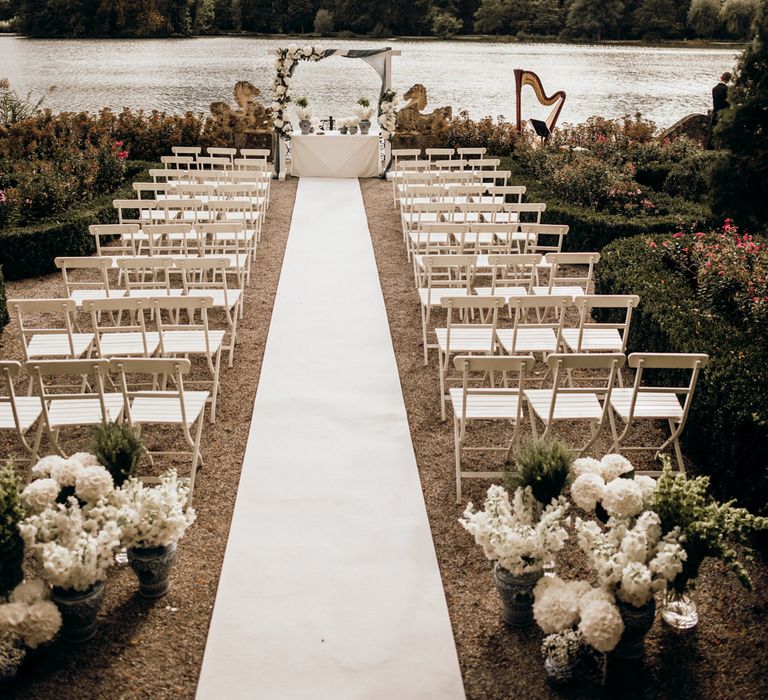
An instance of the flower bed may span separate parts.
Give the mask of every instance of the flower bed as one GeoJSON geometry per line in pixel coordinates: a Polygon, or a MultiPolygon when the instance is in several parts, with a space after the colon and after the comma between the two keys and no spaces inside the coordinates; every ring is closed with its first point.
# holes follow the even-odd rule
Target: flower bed
{"type": "MultiPolygon", "coordinates": [[[[701,375],[687,425],[681,437],[688,455],[712,477],[713,485],[720,494],[739,497],[749,506],[765,509],[768,502],[768,396],[760,387],[768,386],[768,350],[764,325],[744,321],[762,313],[762,302],[751,302],[756,308],[745,307],[743,314],[734,316],[730,310],[735,298],[730,280],[742,279],[744,261],[737,259],[727,269],[722,287],[716,285],[713,300],[730,299],[726,309],[707,299],[711,286],[698,287],[689,269],[673,262],[678,253],[655,253],[666,241],[670,247],[679,246],[680,256],[698,240],[714,242],[723,231],[698,237],[694,235],[638,237],[616,241],[605,248],[596,272],[596,292],[604,294],[639,294],[642,302],[634,314],[628,345],[628,351],[685,352],[707,352],[711,361],[701,375]],[[671,255],[670,265],[664,262],[671,255]]],[[[732,251],[740,251],[736,233],[725,254],[716,248],[718,254],[728,258],[732,251]]],[[[702,243],[701,258],[706,266],[709,243],[702,243]]],[[[749,288],[749,279],[739,282],[742,290],[749,288]]],[[[710,272],[702,273],[709,284],[710,272]]]]}

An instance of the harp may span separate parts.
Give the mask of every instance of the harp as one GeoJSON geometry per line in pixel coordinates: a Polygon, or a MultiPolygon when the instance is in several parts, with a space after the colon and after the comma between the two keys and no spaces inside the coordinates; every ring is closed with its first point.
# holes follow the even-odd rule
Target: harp
{"type": "Polygon", "coordinates": [[[565,91],[558,91],[549,96],[545,93],[540,79],[537,74],[531,71],[520,69],[514,69],[515,81],[516,103],[516,128],[519,133],[522,129],[521,106],[521,95],[522,89],[525,85],[529,85],[533,90],[540,104],[546,106],[555,105],[545,121],[547,128],[550,132],[555,128],[558,118],[565,102],[566,96],[565,91]]]}

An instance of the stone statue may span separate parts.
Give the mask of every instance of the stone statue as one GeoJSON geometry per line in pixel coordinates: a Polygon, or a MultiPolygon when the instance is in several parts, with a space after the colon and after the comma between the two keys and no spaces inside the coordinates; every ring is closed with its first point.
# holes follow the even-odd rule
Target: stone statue
{"type": "Polygon", "coordinates": [[[397,132],[425,133],[436,131],[445,126],[448,120],[452,119],[452,110],[450,106],[436,109],[427,114],[422,113],[427,104],[427,90],[422,84],[414,84],[402,97],[407,101],[405,105],[397,114],[397,132]]]}
{"type": "Polygon", "coordinates": [[[685,136],[696,141],[702,146],[706,146],[708,142],[711,122],[711,116],[707,114],[692,114],[683,118],[667,129],[659,135],[658,140],[662,141],[666,139],[672,140],[681,136],[685,136]]]}
{"type": "Polygon", "coordinates": [[[260,90],[247,81],[238,81],[234,88],[234,96],[237,107],[233,109],[230,105],[225,102],[219,101],[211,103],[210,110],[215,130],[223,136],[228,143],[238,147],[251,147],[255,144],[261,146],[262,142],[270,143],[272,128],[271,109],[265,107],[255,99],[260,95],[260,90]]]}

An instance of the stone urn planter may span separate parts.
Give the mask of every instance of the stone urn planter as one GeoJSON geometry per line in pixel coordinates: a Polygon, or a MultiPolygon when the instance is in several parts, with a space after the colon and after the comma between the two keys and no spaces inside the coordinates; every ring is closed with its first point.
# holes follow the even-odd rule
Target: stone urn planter
{"type": "Polygon", "coordinates": [[[357,125],[353,125],[349,126],[349,134],[353,135],[357,134],[358,130],[358,129],[357,125]]]}
{"type": "Polygon", "coordinates": [[[342,134],[347,134],[348,129],[347,126],[341,126],[339,129],[339,133],[342,134]]]}
{"type": "Polygon", "coordinates": [[[146,598],[156,598],[164,596],[170,588],[169,576],[176,554],[176,542],[170,545],[147,548],[132,547],[128,549],[128,559],[131,567],[139,581],[139,596],[146,598]]]}
{"type": "Polygon", "coordinates": [[[624,631],[618,644],[613,652],[615,657],[626,660],[637,660],[643,657],[645,638],[653,624],[655,618],[656,604],[654,597],[645,605],[641,607],[636,607],[628,604],[617,598],[616,603],[625,626],[624,631]]]}
{"type": "Polygon", "coordinates": [[[301,119],[299,123],[300,130],[302,135],[309,135],[311,127],[311,122],[305,119],[301,119]]]}
{"type": "Polygon", "coordinates": [[[361,135],[367,135],[371,127],[371,121],[368,119],[362,119],[359,123],[359,127],[361,135]]]}
{"type": "Polygon", "coordinates": [[[522,628],[531,625],[533,621],[533,590],[537,582],[543,575],[543,568],[520,575],[513,574],[496,563],[493,570],[496,587],[502,601],[502,618],[506,625],[513,628],[522,628]]]}
{"type": "Polygon", "coordinates": [[[53,587],[51,593],[51,598],[58,608],[62,617],[62,634],[65,639],[71,642],[85,642],[95,634],[98,611],[103,603],[105,582],[100,580],[84,591],[53,587]]]}

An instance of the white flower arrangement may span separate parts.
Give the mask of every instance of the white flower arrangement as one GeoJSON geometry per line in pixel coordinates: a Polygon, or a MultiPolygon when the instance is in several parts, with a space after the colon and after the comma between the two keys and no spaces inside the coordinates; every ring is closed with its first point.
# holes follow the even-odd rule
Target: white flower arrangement
{"type": "Polygon", "coordinates": [[[29,552],[38,558],[42,566],[44,577],[51,584],[62,588],[83,591],[106,577],[106,572],[114,562],[114,553],[119,547],[122,533],[121,524],[125,516],[121,509],[110,502],[114,489],[113,479],[107,470],[98,464],[95,457],[86,453],[79,453],[67,459],[55,456],[44,457],[32,469],[33,474],[39,477],[26,486],[22,493],[22,500],[29,514],[18,526],[29,552]]]}
{"type": "Polygon", "coordinates": [[[398,99],[396,93],[391,90],[387,90],[379,101],[379,111],[378,122],[385,138],[391,138],[391,135],[396,131],[397,119],[397,109],[398,99]]]}
{"type": "Polygon", "coordinates": [[[297,114],[300,120],[305,121],[311,121],[313,117],[313,111],[308,107],[297,108],[297,114]]]}
{"type": "Polygon", "coordinates": [[[569,533],[563,527],[571,521],[566,515],[568,507],[567,501],[562,497],[551,502],[544,510],[539,521],[535,522],[534,503],[530,488],[515,490],[511,504],[507,491],[502,486],[494,485],[489,488],[483,511],[475,511],[473,505],[469,503],[460,522],[482,548],[487,558],[515,575],[520,575],[538,570],[542,567],[544,561],[562,549],[569,533]]]}
{"type": "Polygon", "coordinates": [[[185,512],[184,507],[188,500],[189,488],[180,484],[175,470],[171,470],[161,477],[159,485],[151,487],[144,486],[142,482],[134,478],[127,480],[119,490],[115,492],[115,499],[120,505],[125,515],[125,522],[123,526],[123,544],[128,547],[150,548],[170,545],[178,542],[195,519],[196,515],[194,509],[188,508],[185,512]]]}
{"type": "Polygon", "coordinates": [[[61,627],[62,619],[58,609],[49,599],[49,589],[42,580],[21,582],[10,594],[9,602],[0,605],[0,638],[7,637],[18,639],[26,647],[33,649],[53,638],[61,627]]]}
{"type": "Polygon", "coordinates": [[[614,601],[604,591],[594,588],[586,581],[564,581],[556,577],[543,577],[534,590],[535,601],[533,607],[535,621],[547,635],[542,649],[545,655],[558,654],[569,654],[568,660],[573,660],[582,643],[604,653],[611,651],[618,644],[624,629],[623,621],[614,601]]]}
{"type": "Polygon", "coordinates": [[[354,113],[359,120],[369,120],[373,114],[373,108],[369,106],[364,106],[359,104],[355,104],[353,108],[354,113]]]}
{"type": "Polygon", "coordinates": [[[675,529],[663,537],[659,517],[652,511],[645,511],[637,519],[633,526],[630,518],[610,518],[604,532],[594,521],[586,522],[577,517],[575,524],[579,547],[586,553],[591,564],[596,571],[600,586],[630,605],[641,607],[650,601],[655,592],[663,590],[682,570],[687,555],[680,543],[679,531],[675,529]]]}
{"type": "Polygon", "coordinates": [[[278,134],[284,138],[289,138],[293,130],[292,126],[287,114],[287,107],[290,98],[288,93],[292,75],[298,61],[305,60],[316,62],[325,57],[325,49],[321,45],[298,47],[294,43],[285,48],[277,48],[275,63],[276,75],[273,81],[272,89],[274,97],[272,104],[272,113],[273,125],[278,134]]]}
{"type": "Polygon", "coordinates": [[[571,486],[571,495],[576,505],[585,510],[593,512],[599,502],[609,516],[628,518],[636,516],[648,508],[656,483],[651,477],[641,475],[628,478],[624,476],[634,471],[632,464],[623,456],[616,454],[608,454],[598,461],[592,458],[581,458],[574,461],[572,469],[575,478],[571,486]]]}

